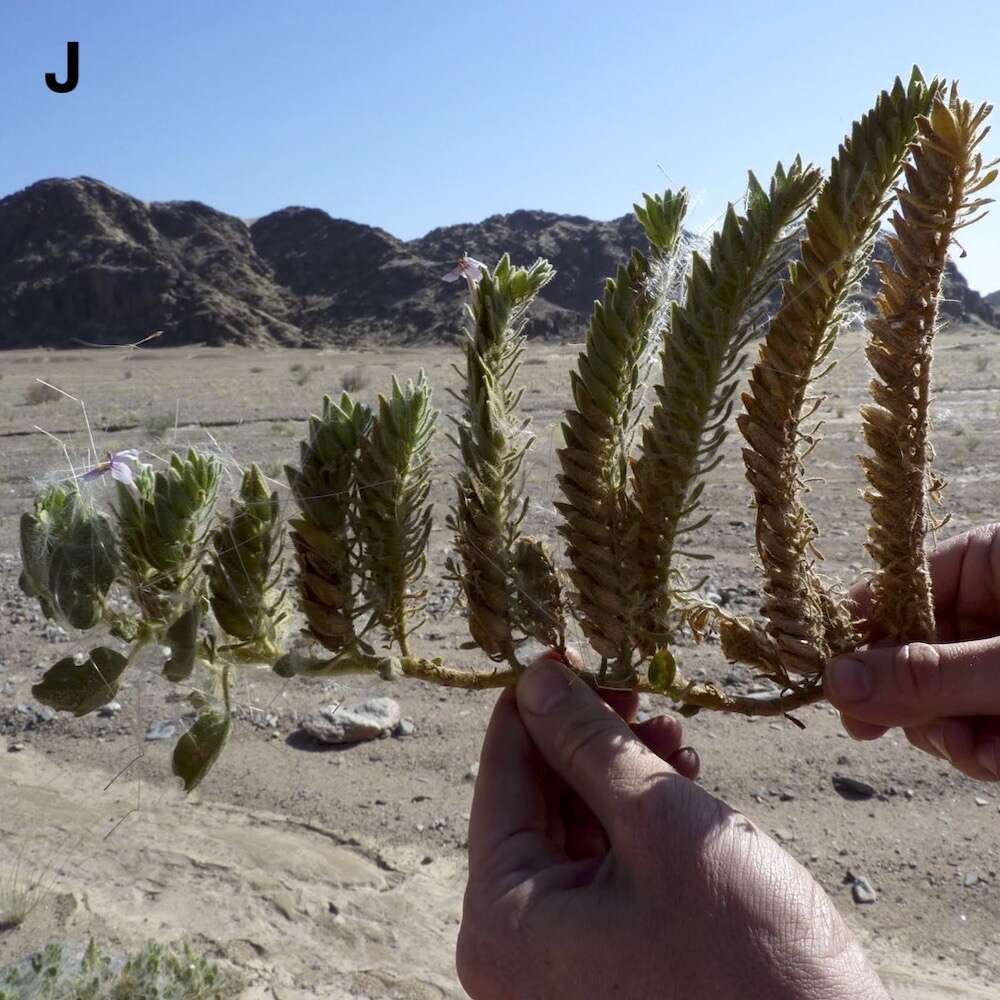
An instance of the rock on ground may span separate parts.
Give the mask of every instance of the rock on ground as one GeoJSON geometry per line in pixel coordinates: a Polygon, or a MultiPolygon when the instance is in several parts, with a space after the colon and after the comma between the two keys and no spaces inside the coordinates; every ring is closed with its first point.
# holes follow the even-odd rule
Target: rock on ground
{"type": "Polygon", "coordinates": [[[352,705],[330,705],[307,717],[301,722],[301,729],[319,741],[334,744],[346,744],[374,739],[392,732],[400,724],[401,718],[400,706],[395,700],[387,697],[374,697],[352,705]]]}

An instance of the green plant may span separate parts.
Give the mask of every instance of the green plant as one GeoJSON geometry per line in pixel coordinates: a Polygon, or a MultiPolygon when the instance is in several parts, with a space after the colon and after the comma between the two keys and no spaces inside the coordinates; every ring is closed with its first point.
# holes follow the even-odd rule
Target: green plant
{"type": "Polygon", "coordinates": [[[151,941],[122,962],[100,951],[91,939],[78,961],[69,957],[63,944],[55,942],[46,946],[44,950],[0,971],[0,1000],[118,1000],[218,1000],[237,995],[238,985],[227,979],[218,966],[193,949],[188,942],[164,945],[151,941]]]}
{"type": "MultiPolygon", "coordinates": [[[[824,401],[814,394],[867,263],[881,219],[895,199],[895,265],[882,264],[881,317],[869,323],[874,403],[863,411],[872,522],[868,545],[877,562],[875,617],[898,635],[925,635],[929,626],[924,553],[928,480],[929,359],[945,256],[956,228],[973,220],[995,172],[976,153],[987,115],[915,72],[883,94],[842,143],[827,178],[797,158],[762,184],[751,173],[743,206],[731,206],[705,253],[683,251],[684,191],[646,197],[635,208],[649,251],[635,251],[607,283],[571,381],[572,403],[563,423],[559,510],[568,571],[526,529],[525,466],[533,440],[520,408],[524,330],[533,302],[555,273],[545,260],[519,268],[505,254],[494,267],[466,267],[469,295],[460,406],[451,440],[459,461],[450,516],[454,553],[446,565],[464,598],[471,639],[498,666],[484,673],[414,656],[407,641],[422,615],[422,583],[432,514],[428,502],[435,420],[427,381],[393,386],[373,410],[345,393],[310,419],[297,463],[285,467],[298,512],[289,522],[299,607],[316,650],[280,651],[287,614],[281,583],[281,525],[276,498],[252,467],[230,512],[221,522],[212,511],[220,477],[217,461],[192,451],[160,471],[139,470],[133,488],[120,484],[114,529],[122,563],[114,578],[129,589],[141,612],[133,619],[106,610],[104,577],[84,575],[90,603],[131,651],[95,648],[75,673],[58,663],[34,690],[45,703],[82,713],[107,700],[140,649],[167,645],[166,680],[182,684],[207,674],[206,690],[193,695],[203,712],[175,748],[173,767],[189,789],[198,785],[230,734],[230,673],[247,660],[268,662],[282,676],[376,672],[471,689],[513,684],[532,640],[564,650],[570,626],[578,623],[598,660],[580,675],[589,684],[665,693],[688,715],[705,708],[778,716],[821,698],[825,662],[862,640],[842,593],[817,566],[817,527],[807,507],[806,460],[817,436],[803,427],[824,401]],[[756,542],[764,576],[762,617],[737,616],[699,597],[688,567],[704,557],[696,540],[709,518],[701,499],[706,475],[721,461],[746,352],[764,334],[736,422],[757,511],[756,542]],[[750,665],[779,686],[772,696],[745,695],[686,679],[675,655],[682,635],[700,639],[716,626],[726,658],[750,665]],[[769,318],[764,303],[780,287],[780,305],[769,318]],[[644,412],[640,390],[650,381],[652,405],[644,412]]],[[[48,615],[58,603],[46,596],[41,569],[28,582],[48,615]]],[[[54,519],[57,541],[73,519],[54,519]]]]}
{"type": "Polygon", "coordinates": [[[37,867],[30,862],[27,855],[27,839],[18,851],[11,864],[0,873],[0,932],[10,928],[20,926],[39,904],[49,888],[53,877],[52,873],[51,858],[45,866],[37,867]]]}

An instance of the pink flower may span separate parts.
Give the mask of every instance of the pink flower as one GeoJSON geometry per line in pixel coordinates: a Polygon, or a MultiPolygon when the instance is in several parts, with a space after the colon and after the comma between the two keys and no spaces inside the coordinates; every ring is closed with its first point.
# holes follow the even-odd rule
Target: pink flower
{"type": "Polygon", "coordinates": [[[132,469],[128,462],[139,462],[139,451],[135,449],[128,449],[119,452],[109,453],[106,461],[100,463],[81,475],[79,478],[86,479],[96,479],[108,473],[117,481],[122,483],[128,487],[135,488],[135,483],[132,469]]]}
{"type": "Polygon", "coordinates": [[[453,282],[462,277],[466,278],[471,288],[479,280],[486,269],[486,265],[479,261],[467,255],[463,255],[452,270],[442,277],[444,281],[453,282]]]}

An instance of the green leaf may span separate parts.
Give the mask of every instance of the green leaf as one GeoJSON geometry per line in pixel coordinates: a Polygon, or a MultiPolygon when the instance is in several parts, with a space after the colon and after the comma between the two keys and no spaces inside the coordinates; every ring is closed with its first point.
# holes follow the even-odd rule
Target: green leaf
{"type": "Polygon", "coordinates": [[[661,648],[652,657],[648,670],[648,678],[650,683],[657,691],[668,692],[675,680],[677,669],[675,657],[669,649],[661,648]]]}
{"type": "Polygon", "coordinates": [[[104,647],[98,647],[91,650],[88,659],[81,664],[76,663],[72,656],[61,659],[43,675],[42,681],[32,687],[32,693],[36,700],[56,710],[73,712],[77,716],[83,716],[110,702],[117,695],[120,677],[128,663],[127,658],[115,650],[104,647]]]}
{"type": "Polygon", "coordinates": [[[183,780],[185,792],[190,792],[203,780],[216,761],[228,738],[231,728],[231,721],[229,716],[217,710],[211,710],[200,715],[192,727],[180,737],[175,747],[172,759],[172,773],[183,780]]]}
{"type": "Polygon", "coordinates": [[[163,675],[172,682],[176,683],[185,681],[190,677],[193,670],[197,651],[198,632],[202,616],[201,602],[196,599],[170,626],[165,635],[166,644],[171,648],[171,655],[164,664],[163,675]]]}

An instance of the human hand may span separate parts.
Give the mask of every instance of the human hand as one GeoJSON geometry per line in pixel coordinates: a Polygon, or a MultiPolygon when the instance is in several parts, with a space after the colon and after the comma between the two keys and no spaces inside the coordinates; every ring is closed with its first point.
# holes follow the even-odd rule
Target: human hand
{"type": "MultiPolygon", "coordinates": [[[[846,730],[858,740],[874,740],[893,727],[902,727],[909,741],[921,750],[948,761],[965,774],[980,780],[1000,781],[1000,522],[971,530],[940,545],[930,558],[938,637],[936,644],[911,643],[900,646],[880,644],[876,634],[867,649],[832,660],[825,672],[825,694],[840,711],[846,730]]],[[[870,611],[870,594],[866,585],[853,593],[861,619],[870,611]]]]}
{"type": "Polygon", "coordinates": [[[751,823],[683,775],[694,771],[694,761],[681,747],[681,727],[673,720],[649,720],[637,733],[570,670],[550,659],[541,659],[526,671],[516,687],[499,698],[484,743],[470,822],[469,878],[456,956],[460,982],[475,1000],[536,1000],[556,996],[696,999],[758,995],[772,1000],[885,999],[887,995],[827,897],[807,872],[751,823]]]}

